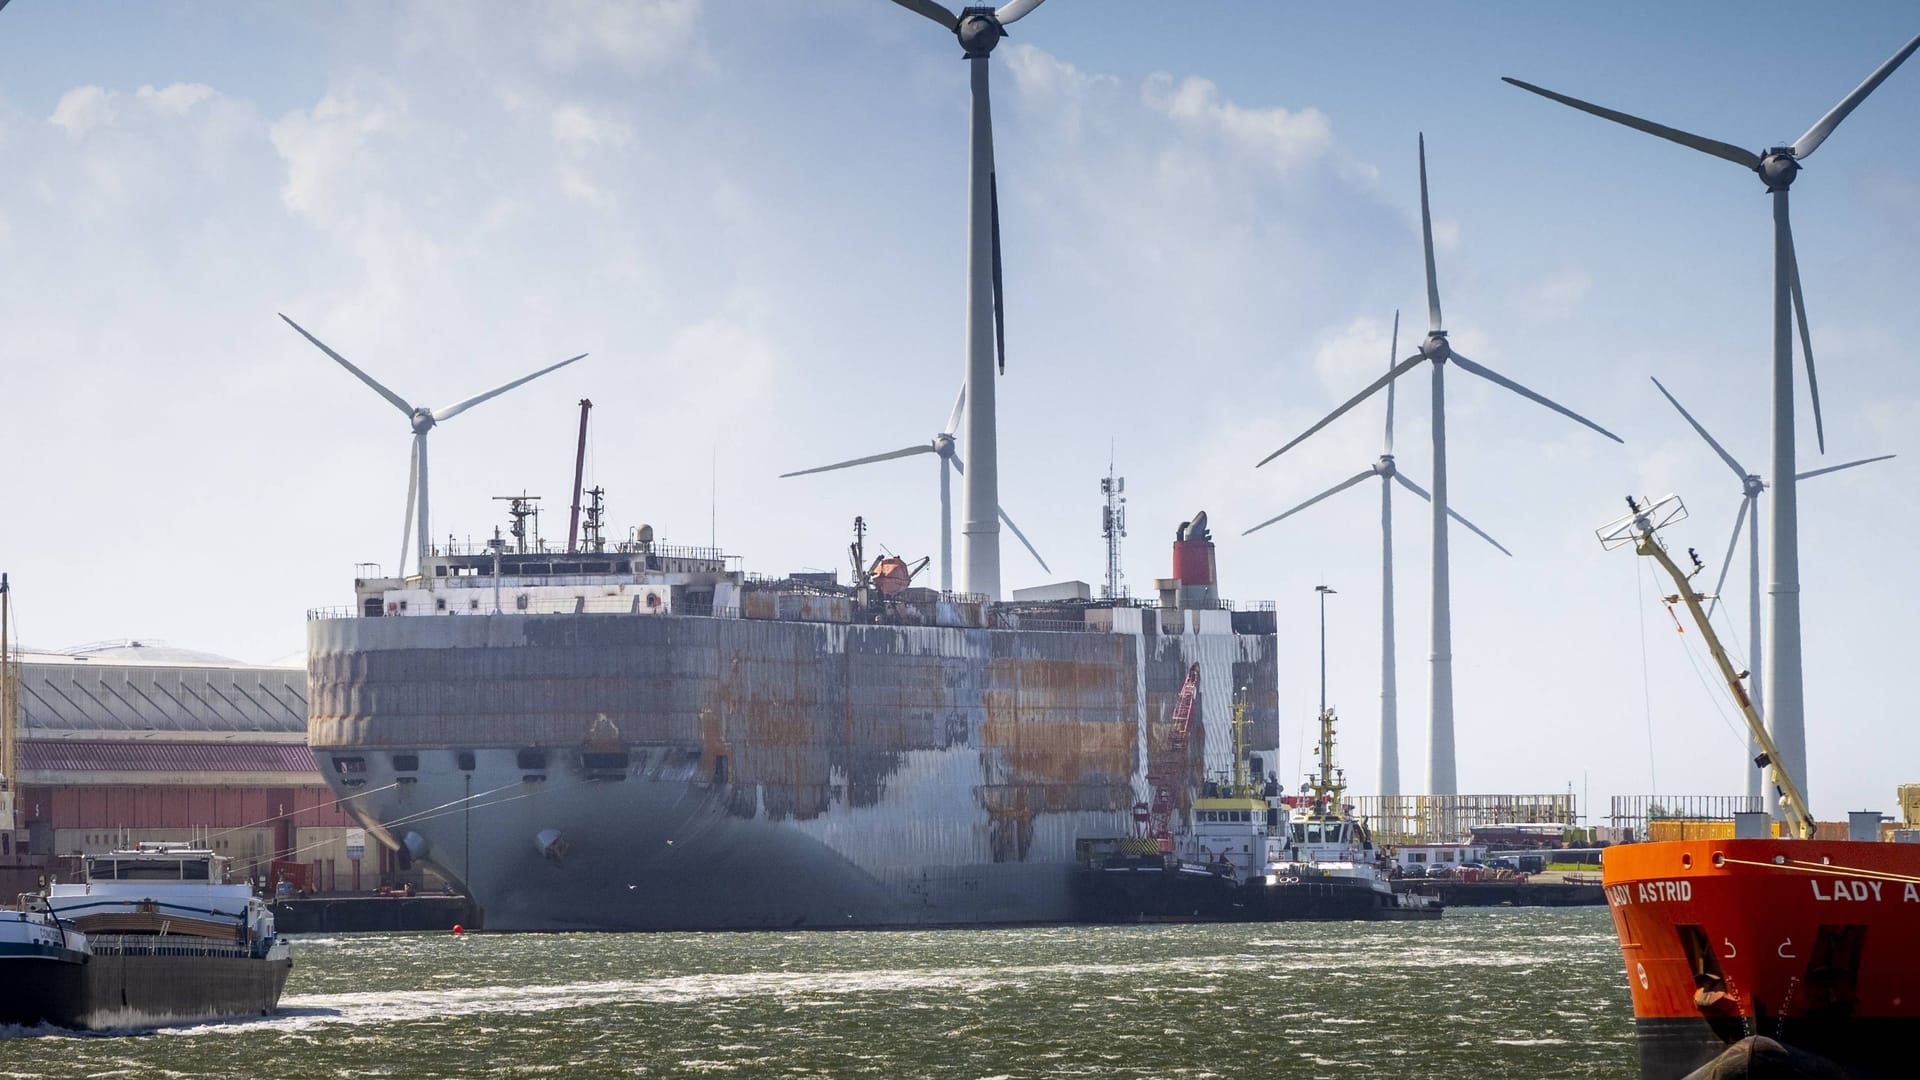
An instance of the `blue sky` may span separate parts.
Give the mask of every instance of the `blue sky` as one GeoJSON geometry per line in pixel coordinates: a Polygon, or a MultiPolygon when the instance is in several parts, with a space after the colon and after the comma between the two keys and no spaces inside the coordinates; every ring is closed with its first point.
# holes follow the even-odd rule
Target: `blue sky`
{"type": "MultiPolygon", "coordinates": [[[[259,660],[299,651],[304,609],[345,602],[356,562],[392,563],[400,542],[407,436],[402,418],[274,319],[283,310],[404,395],[443,405],[583,350],[590,359],[453,420],[433,434],[435,533],[481,537],[496,524],[492,496],[527,490],[565,505],[577,398],[596,400],[589,475],[609,490],[610,519],[684,542],[718,541],[762,572],[838,566],[854,514],[903,555],[937,553],[937,477],[926,459],[781,482],[777,473],[908,445],[942,425],[961,374],[966,82],[952,38],[885,0],[503,4],[116,4],[15,0],[0,16],[0,449],[10,467],[0,564],[14,576],[22,634],[42,647],[137,635],[259,660]]],[[[1113,444],[1133,502],[1126,572],[1137,589],[1166,573],[1172,529],[1199,508],[1211,513],[1227,595],[1281,605],[1285,726],[1309,721],[1316,701],[1313,584],[1332,583],[1330,677],[1351,773],[1374,776],[1379,661],[1377,495],[1362,487],[1249,539],[1238,532],[1366,467],[1379,451],[1380,406],[1363,407],[1270,466],[1252,467],[1384,367],[1392,311],[1422,306],[1414,138],[1427,133],[1442,296],[1460,350],[1622,434],[1620,447],[1456,371],[1447,386],[1454,505],[1516,552],[1511,560],[1456,531],[1452,575],[1461,785],[1466,791],[1725,792],[1742,788],[1739,744],[1631,557],[1592,540],[1627,492],[1681,492],[1696,513],[1672,538],[1719,562],[1740,489],[1647,382],[1656,373],[1746,465],[1766,468],[1768,205],[1758,180],[1724,163],[1570,111],[1499,83],[1507,74],[1748,147],[1792,140],[1918,29],[1910,5],[1298,5],[1050,0],[995,54],[995,112],[1007,263],[1009,362],[1000,386],[1003,502],[1062,577],[1099,577],[1098,482],[1113,444]]],[[[1801,488],[1812,797],[1820,816],[1891,803],[1917,742],[1899,704],[1904,616],[1920,597],[1911,561],[1920,386],[1903,348],[1920,270],[1920,66],[1900,70],[1819,150],[1794,188],[1794,214],[1828,427],[1826,459],[1803,438],[1803,468],[1886,452],[1903,456],[1801,488]]],[[[1426,536],[1420,506],[1396,505],[1402,776],[1425,776],[1426,536]]],[[[1426,379],[1402,387],[1396,449],[1409,477],[1429,481],[1426,379]]],[[[1048,579],[1009,547],[1010,588],[1048,579]]],[[[1728,604],[1744,649],[1744,592],[1728,604]]]]}

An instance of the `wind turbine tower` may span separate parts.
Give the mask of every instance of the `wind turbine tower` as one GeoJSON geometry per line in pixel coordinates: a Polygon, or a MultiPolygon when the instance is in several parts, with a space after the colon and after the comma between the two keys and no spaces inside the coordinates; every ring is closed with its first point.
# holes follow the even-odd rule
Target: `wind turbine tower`
{"type": "Polygon", "coordinates": [[[1789,215],[1789,191],[1805,161],[1855,108],[1920,46],[1918,34],[1791,144],[1753,151],[1576,99],[1512,78],[1503,78],[1510,84],[1571,107],[1739,165],[1757,174],[1772,197],[1773,251],[1771,466],[1773,489],[1769,520],[1770,577],[1768,591],[1771,600],[1765,636],[1763,715],[1786,770],[1806,792],[1811,787],[1806,765],[1799,578],[1798,573],[1793,323],[1797,318],[1819,448],[1824,454],[1824,435],[1806,314],[1789,215]]]}
{"type": "MultiPolygon", "coordinates": [[[[1384,448],[1374,465],[1308,500],[1243,532],[1247,536],[1377,475],[1381,480],[1382,588],[1381,732],[1379,786],[1380,795],[1400,795],[1397,711],[1396,639],[1394,613],[1392,517],[1392,487],[1396,483],[1424,500],[1433,501],[1428,492],[1399,472],[1393,450],[1394,385],[1388,382],[1384,448]]],[[[1510,557],[1511,552],[1461,515],[1449,508],[1448,515],[1510,557]]],[[[1389,370],[1397,358],[1398,311],[1396,312],[1388,359],[1389,370]]]]}
{"type": "MultiPolygon", "coordinates": [[[[1759,532],[1759,498],[1768,486],[1760,475],[1747,471],[1677,400],[1655,377],[1654,384],[1687,422],[1734,472],[1741,482],[1742,500],[1736,515],[1733,531],[1708,609],[1709,616],[1720,598],[1743,527],[1749,523],[1749,591],[1748,595],[1750,695],[1756,702],[1761,700],[1765,685],[1761,676],[1763,656],[1761,607],[1759,532]]],[[[1761,797],[1763,769],[1751,765],[1761,752],[1758,742],[1751,739],[1744,769],[1748,779],[1747,790],[1750,797],[1761,797]]],[[[1895,457],[1889,454],[1799,473],[1795,480],[1803,480],[1895,457]]],[[[1756,709],[1764,720],[1765,713],[1756,704],[1756,709]]]]}
{"type": "Polygon", "coordinates": [[[1443,322],[1436,278],[1423,135],[1420,140],[1421,216],[1430,329],[1418,352],[1395,365],[1387,373],[1296,438],[1257,463],[1264,466],[1423,362],[1432,362],[1432,433],[1434,469],[1431,501],[1432,571],[1429,768],[1427,790],[1434,795],[1458,795],[1454,731],[1451,659],[1449,560],[1447,522],[1448,518],[1444,374],[1449,363],[1544,406],[1620,443],[1619,437],[1582,416],[1473,361],[1451,347],[1443,322]]]}
{"type": "Polygon", "coordinates": [[[903,7],[936,22],[955,35],[970,66],[971,97],[968,220],[968,266],[965,394],[971,403],[967,413],[966,442],[975,465],[963,480],[963,590],[995,600],[1000,599],[999,514],[995,396],[995,359],[1003,371],[1005,361],[1002,284],[988,61],[994,48],[1007,34],[1005,28],[1035,10],[1044,0],[1013,0],[997,8],[969,5],[957,14],[934,0],[894,0],[903,7]]]}

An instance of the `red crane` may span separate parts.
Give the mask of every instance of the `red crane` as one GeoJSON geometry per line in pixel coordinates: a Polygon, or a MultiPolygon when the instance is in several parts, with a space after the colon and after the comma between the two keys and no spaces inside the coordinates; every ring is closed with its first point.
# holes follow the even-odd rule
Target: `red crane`
{"type": "MultiPolygon", "coordinates": [[[[1201,668],[1197,663],[1190,666],[1171,714],[1171,729],[1161,752],[1151,756],[1147,779],[1152,794],[1146,816],[1147,835],[1156,839],[1161,854],[1169,854],[1173,851],[1172,820],[1176,806],[1184,807],[1188,791],[1189,739],[1201,668]]],[[[1141,819],[1140,808],[1136,806],[1136,820],[1141,819]]]]}

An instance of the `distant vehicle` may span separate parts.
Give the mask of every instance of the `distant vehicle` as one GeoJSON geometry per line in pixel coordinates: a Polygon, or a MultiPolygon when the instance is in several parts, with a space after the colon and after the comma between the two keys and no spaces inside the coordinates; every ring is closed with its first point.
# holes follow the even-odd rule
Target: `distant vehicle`
{"type": "Polygon", "coordinates": [[[1453,868],[1446,864],[1433,865],[1427,870],[1426,877],[1431,878],[1450,878],[1453,874],[1453,868]]]}
{"type": "Polygon", "coordinates": [[[1518,871],[1520,867],[1518,862],[1514,857],[1506,856],[1491,858],[1487,863],[1491,868],[1518,871]]]}
{"type": "Polygon", "coordinates": [[[1406,866],[1402,869],[1402,878],[1425,878],[1428,876],[1426,864],[1413,863],[1406,866]]]}

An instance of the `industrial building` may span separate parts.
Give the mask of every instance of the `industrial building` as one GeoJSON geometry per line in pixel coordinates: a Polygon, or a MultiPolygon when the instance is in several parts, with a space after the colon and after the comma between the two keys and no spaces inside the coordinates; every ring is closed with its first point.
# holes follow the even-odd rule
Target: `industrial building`
{"type": "Polygon", "coordinates": [[[58,652],[16,652],[6,681],[13,722],[12,828],[0,832],[7,895],[62,872],[68,856],[102,852],[143,840],[198,840],[230,858],[233,872],[265,885],[285,879],[312,891],[354,891],[380,882],[384,851],[365,842],[321,779],[306,743],[306,672],[304,667],[249,665],[223,657],[139,641],[123,641],[58,652]]]}

